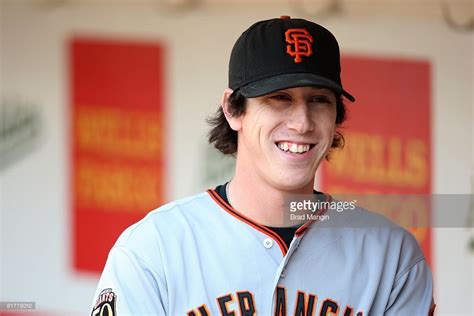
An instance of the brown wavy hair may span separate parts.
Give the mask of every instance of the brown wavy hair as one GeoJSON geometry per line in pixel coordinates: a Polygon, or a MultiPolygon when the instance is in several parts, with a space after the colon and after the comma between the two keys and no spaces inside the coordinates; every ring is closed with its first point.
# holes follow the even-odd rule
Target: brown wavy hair
{"type": "MultiPolygon", "coordinates": [[[[212,127],[208,134],[208,139],[209,143],[213,144],[215,148],[225,155],[235,155],[237,152],[237,131],[232,130],[225,117],[222,107],[218,107],[220,108],[211,116],[207,118],[207,123],[212,127]]],[[[336,103],[336,130],[331,147],[333,149],[339,149],[344,147],[344,138],[340,130],[341,124],[347,120],[347,110],[345,104],[343,103],[342,96],[338,96],[336,103]]],[[[239,90],[235,90],[228,98],[229,112],[233,117],[239,117],[245,113],[246,98],[241,94],[239,90]]],[[[332,149],[326,157],[328,160],[332,149]]]]}

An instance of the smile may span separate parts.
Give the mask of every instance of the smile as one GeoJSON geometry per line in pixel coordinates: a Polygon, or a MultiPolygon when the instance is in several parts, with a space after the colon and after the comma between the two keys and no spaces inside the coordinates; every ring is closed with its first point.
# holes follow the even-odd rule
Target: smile
{"type": "Polygon", "coordinates": [[[283,141],[285,142],[277,142],[276,144],[279,149],[285,152],[288,152],[298,154],[302,154],[307,152],[314,147],[314,144],[299,144],[283,141]]]}

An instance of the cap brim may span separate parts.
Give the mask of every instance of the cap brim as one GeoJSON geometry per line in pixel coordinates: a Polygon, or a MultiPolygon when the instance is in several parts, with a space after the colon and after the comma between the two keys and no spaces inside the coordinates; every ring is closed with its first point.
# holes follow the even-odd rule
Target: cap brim
{"type": "Polygon", "coordinates": [[[346,97],[349,101],[354,102],[355,98],[336,83],[324,77],[306,73],[294,73],[292,74],[284,74],[262,79],[248,84],[240,88],[242,95],[249,98],[253,97],[257,97],[280,90],[297,87],[308,86],[324,87],[332,90],[338,94],[341,94],[346,97]]]}

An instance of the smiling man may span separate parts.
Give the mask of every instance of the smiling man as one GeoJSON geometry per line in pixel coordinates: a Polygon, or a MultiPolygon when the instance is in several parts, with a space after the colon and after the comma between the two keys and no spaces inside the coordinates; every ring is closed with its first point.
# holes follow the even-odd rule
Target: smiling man
{"type": "MultiPolygon", "coordinates": [[[[234,105],[229,100],[234,92],[227,88],[223,98],[223,113],[230,128],[237,136],[235,177],[226,185],[228,190],[227,199],[232,198],[232,206],[254,220],[267,225],[280,226],[284,217],[283,208],[285,200],[291,194],[309,194],[313,192],[315,172],[321,162],[326,156],[333,143],[335,136],[338,98],[334,92],[326,88],[308,87],[289,88],[275,91],[261,91],[262,96],[249,96],[245,102],[244,113],[238,116],[233,115],[234,105]]],[[[215,140],[217,147],[219,131],[215,129],[211,134],[211,140],[215,140]]],[[[243,98],[242,93],[236,90],[237,98],[243,98]]]]}
{"type": "Polygon", "coordinates": [[[111,250],[97,290],[92,315],[185,315],[194,316],[217,315],[428,315],[434,310],[432,277],[423,255],[415,239],[405,230],[380,216],[354,206],[347,212],[334,211],[325,204],[334,202],[330,196],[313,191],[316,170],[332,150],[342,146],[342,137],[337,128],[346,120],[346,110],[342,99],[355,100],[342,86],[338,42],[327,29],[310,21],[283,16],[279,18],[256,22],[239,37],[232,51],[229,68],[229,88],[224,91],[220,109],[209,121],[212,127],[208,138],[220,152],[236,157],[235,177],[214,189],[160,207],[126,230],[111,250]],[[326,205],[310,211],[317,216],[305,217],[305,213],[291,217],[288,201],[307,194],[316,201],[301,205],[326,205]]]}

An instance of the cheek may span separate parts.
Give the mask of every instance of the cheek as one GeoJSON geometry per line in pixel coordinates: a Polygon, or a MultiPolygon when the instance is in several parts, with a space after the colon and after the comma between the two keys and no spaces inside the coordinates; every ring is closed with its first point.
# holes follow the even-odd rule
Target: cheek
{"type": "Polygon", "coordinates": [[[326,138],[330,137],[331,138],[331,140],[334,135],[336,128],[335,119],[336,121],[336,114],[332,112],[324,112],[326,113],[321,113],[317,117],[317,121],[316,119],[315,125],[317,128],[318,132],[322,137],[326,138]]]}
{"type": "Polygon", "coordinates": [[[265,124],[265,120],[260,116],[255,113],[250,113],[253,115],[248,115],[242,122],[242,128],[241,133],[239,137],[241,137],[245,145],[250,152],[256,152],[260,146],[261,140],[266,128],[265,124]]]}
{"type": "Polygon", "coordinates": [[[243,127],[246,129],[247,136],[252,137],[256,140],[260,138],[268,138],[268,134],[277,126],[281,120],[281,118],[268,108],[260,108],[249,115],[243,127]]]}

